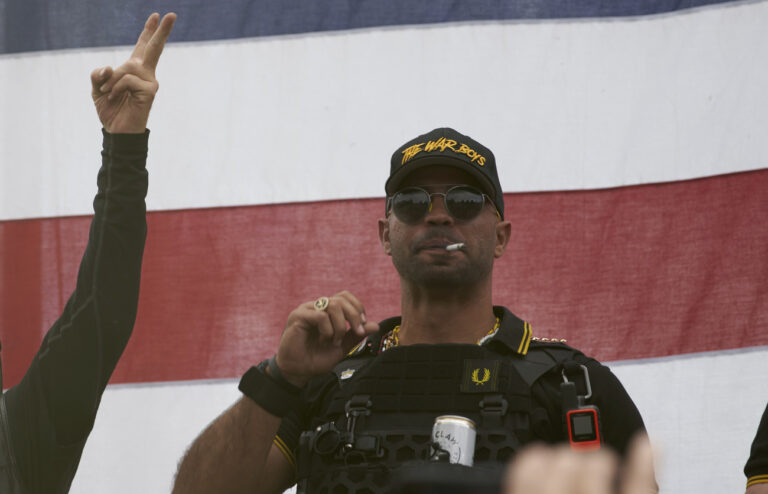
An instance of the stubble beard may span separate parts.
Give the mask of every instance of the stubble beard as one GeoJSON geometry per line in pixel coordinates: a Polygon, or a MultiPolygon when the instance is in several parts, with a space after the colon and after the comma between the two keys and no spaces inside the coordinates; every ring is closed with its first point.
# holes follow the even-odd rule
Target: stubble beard
{"type": "Polygon", "coordinates": [[[472,258],[464,254],[464,258],[459,260],[446,260],[434,259],[427,261],[407,253],[392,251],[392,258],[393,263],[401,278],[416,285],[435,290],[452,290],[463,287],[476,286],[490,277],[493,265],[493,256],[482,256],[482,258],[472,258]]]}

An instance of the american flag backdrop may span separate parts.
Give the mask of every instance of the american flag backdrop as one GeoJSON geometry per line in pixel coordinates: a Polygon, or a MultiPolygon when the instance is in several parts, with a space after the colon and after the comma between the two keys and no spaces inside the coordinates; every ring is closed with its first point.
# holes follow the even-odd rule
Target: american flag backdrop
{"type": "Polygon", "coordinates": [[[396,272],[377,242],[376,219],[384,214],[383,188],[392,151],[408,139],[439,126],[451,126],[488,146],[495,153],[514,239],[494,271],[494,300],[532,323],[534,336],[559,338],[612,366],[638,405],[654,442],[664,449],[657,469],[662,492],[719,494],[744,489],[743,464],[768,395],[768,47],[768,1],[662,0],[569,1],[327,0],[142,1],[138,2],[0,0],[0,334],[6,387],[16,384],[74,287],[78,264],[86,243],[101,142],[100,126],[90,99],[90,70],[124,62],[149,12],[177,11],[179,18],[157,69],[160,88],[150,118],[148,224],[139,313],[134,333],[103,400],[71,492],[168,492],[180,455],[205,425],[239,397],[235,382],[249,366],[274,353],[287,315],[299,303],[348,289],[364,302],[370,320],[399,314],[399,286],[396,272]]]}

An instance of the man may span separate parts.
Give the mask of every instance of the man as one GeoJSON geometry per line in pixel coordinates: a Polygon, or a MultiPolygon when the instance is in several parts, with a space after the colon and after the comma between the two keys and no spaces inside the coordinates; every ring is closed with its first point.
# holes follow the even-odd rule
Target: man
{"type": "Polygon", "coordinates": [[[478,431],[473,463],[495,479],[501,465],[526,443],[538,440],[553,443],[568,441],[564,412],[575,409],[592,418],[599,407],[602,423],[592,422],[594,435],[581,446],[612,448],[623,454],[632,435],[644,428],[638,411],[610,370],[561,343],[533,341],[530,326],[503,307],[492,306],[492,271],[494,260],[502,256],[512,235],[512,224],[504,219],[504,201],[493,154],[480,143],[452,129],[441,128],[411,140],[393,153],[387,191],[386,216],[377,222],[382,250],[391,257],[400,277],[402,315],[377,324],[367,320],[363,303],[347,291],[300,305],[289,316],[275,357],[247,371],[239,385],[245,396],[210,425],[191,446],[179,469],[174,492],[279,492],[297,481],[300,492],[385,492],[410,466],[451,453],[431,450],[430,435],[436,416],[457,414],[473,421],[478,431]]]}
{"type": "Polygon", "coordinates": [[[747,483],[746,494],[768,494],[768,404],[763,414],[751,447],[750,456],[744,468],[744,472],[747,477],[747,483]]]}
{"type": "Polygon", "coordinates": [[[152,14],[147,20],[130,59],[115,70],[109,67],[94,70],[91,76],[93,100],[103,128],[102,166],[98,175],[98,186],[88,244],[79,269],[76,287],[61,316],[49,330],[22,381],[0,397],[0,492],[7,494],[52,494],[68,492],[94,421],[102,394],[132,331],[137,309],[141,264],[146,233],[145,198],[147,187],[146,157],[149,132],[146,128],[149,112],[158,87],[155,68],[176,18],[175,14],[167,14],[161,21],[158,14],[152,14]]]}

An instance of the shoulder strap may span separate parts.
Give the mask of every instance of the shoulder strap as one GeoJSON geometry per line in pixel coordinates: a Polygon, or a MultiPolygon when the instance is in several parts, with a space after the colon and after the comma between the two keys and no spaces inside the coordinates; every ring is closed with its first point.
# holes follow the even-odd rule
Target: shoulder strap
{"type": "Polygon", "coordinates": [[[550,345],[544,344],[531,345],[527,354],[521,358],[512,358],[513,365],[525,382],[531,386],[542,376],[551,370],[570,361],[573,361],[575,356],[584,355],[579,351],[563,344],[550,345]]]}
{"type": "Polygon", "coordinates": [[[558,362],[545,352],[539,351],[529,351],[525,357],[521,358],[511,358],[512,365],[530,388],[542,375],[557,366],[558,362]]]}

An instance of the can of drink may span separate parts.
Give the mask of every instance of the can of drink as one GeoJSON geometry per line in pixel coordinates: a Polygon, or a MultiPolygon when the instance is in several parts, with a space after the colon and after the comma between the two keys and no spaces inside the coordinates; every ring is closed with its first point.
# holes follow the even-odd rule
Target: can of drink
{"type": "Polygon", "coordinates": [[[447,455],[449,463],[472,466],[475,448],[476,436],[476,426],[474,421],[466,417],[454,415],[445,415],[436,417],[431,436],[432,444],[432,459],[440,459],[441,454],[447,455]]]}

